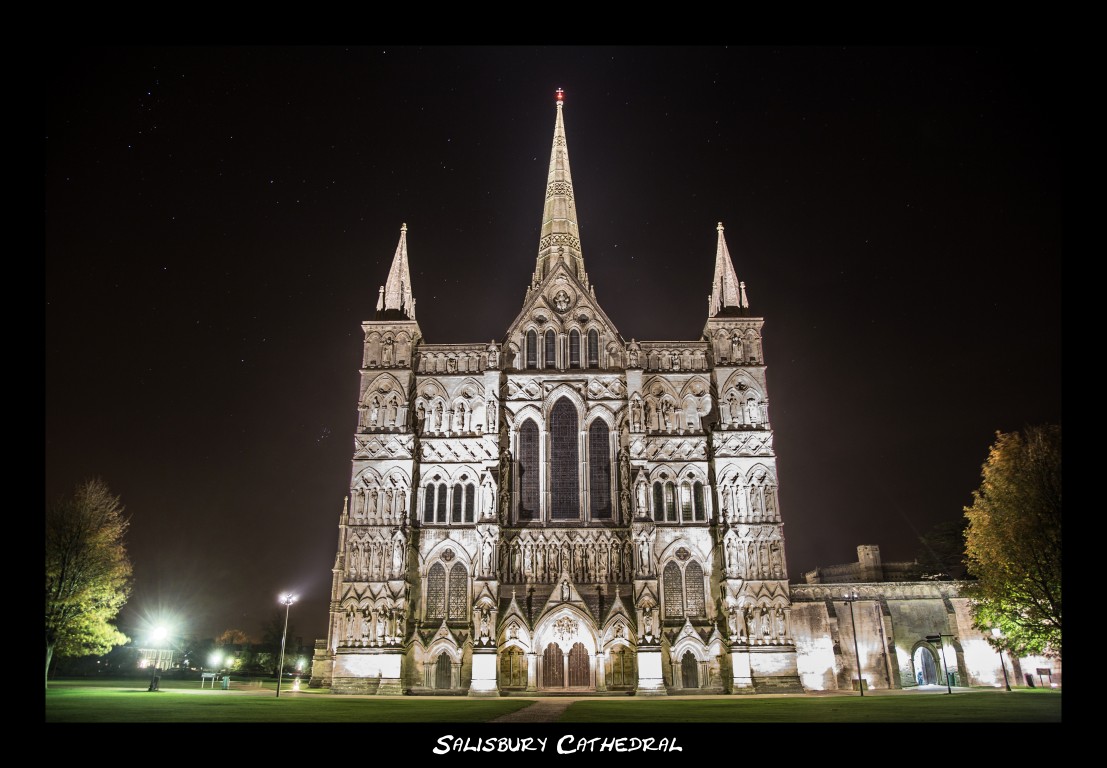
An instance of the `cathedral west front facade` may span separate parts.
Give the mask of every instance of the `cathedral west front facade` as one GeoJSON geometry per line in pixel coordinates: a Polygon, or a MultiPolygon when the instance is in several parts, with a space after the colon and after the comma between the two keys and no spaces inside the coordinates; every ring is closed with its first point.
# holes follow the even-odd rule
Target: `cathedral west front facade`
{"type": "Polygon", "coordinates": [[[719,224],[713,283],[702,337],[683,341],[639,341],[623,337],[597,301],[585,267],[567,148],[562,95],[559,90],[537,261],[519,313],[500,342],[445,345],[424,340],[415,315],[405,224],[372,320],[363,323],[364,345],[350,491],[343,510],[332,584],[328,638],[317,645],[311,682],[339,692],[504,694],[530,692],[801,691],[794,641],[762,337],[763,320],[751,314],[719,224]]]}

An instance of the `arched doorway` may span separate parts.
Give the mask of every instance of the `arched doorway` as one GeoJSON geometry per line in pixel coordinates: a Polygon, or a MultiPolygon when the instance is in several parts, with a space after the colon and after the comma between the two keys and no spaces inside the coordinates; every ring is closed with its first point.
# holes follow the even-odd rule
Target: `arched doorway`
{"type": "Polygon", "coordinates": [[[689,650],[683,654],[681,661],[682,688],[699,688],[698,662],[693,653],[689,650]]]}
{"type": "Polygon", "coordinates": [[[438,657],[435,666],[435,689],[450,689],[452,686],[452,665],[450,657],[446,652],[441,652],[438,657]]]}
{"type": "Polygon", "coordinates": [[[576,688],[588,687],[590,683],[590,674],[588,653],[583,643],[577,642],[572,647],[568,656],[569,687],[576,688]]]}
{"type": "Polygon", "coordinates": [[[931,649],[921,644],[915,650],[913,656],[913,665],[915,678],[917,685],[940,685],[940,673],[938,669],[938,664],[931,649]]]}
{"type": "Polygon", "coordinates": [[[564,655],[559,645],[554,642],[550,642],[543,653],[542,676],[542,688],[565,688],[564,667],[564,655]]]}

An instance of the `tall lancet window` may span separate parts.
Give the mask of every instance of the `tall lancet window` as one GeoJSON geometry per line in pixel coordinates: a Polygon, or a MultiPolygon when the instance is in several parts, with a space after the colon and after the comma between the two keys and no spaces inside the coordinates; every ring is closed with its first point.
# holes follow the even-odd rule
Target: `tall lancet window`
{"type": "Polygon", "coordinates": [[[612,515],[611,468],[609,441],[609,428],[604,421],[597,419],[592,424],[589,430],[588,462],[589,480],[589,498],[590,514],[593,519],[610,519],[612,515]]]}
{"type": "Polygon", "coordinates": [[[581,368],[580,348],[581,340],[579,331],[574,329],[569,333],[569,368],[581,368]]]}
{"type": "Polygon", "coordinates": [[[532,330],[527,332],[526,337],[526,368],[530,369],[537,368],[537,333],[532,330]]]}
{"type": "Polygon", "coordinates": [[[588,336],[588,367],[593,368],[599,366],[599,345],[598,332],[594,329],[589,331],[588,336]]]}
{"type": "Polygon", "coordinates": [[[547,330],[544,339],[544,367],[549,368],[556,368],[556,336],[553,330],[547,330]]]}
{"type": "Polygon", "coordinates": [[[579,463],[578,438],[579,434],[576,409],[567,398],[560,398],[552,409],[550,425],[551,448],[550,465],[551,497],[551,519],[557,520],[576,519],[580,518],[579,463]]]}
{"type": "Polygon", "coordinates": [[[534,420],[527,419],[521,426],[518,437],[518,447],[517,478],[519,498],[518,518],[522,521],[534,520],[538,518],[539,508],[539,432],[534,420]]]}

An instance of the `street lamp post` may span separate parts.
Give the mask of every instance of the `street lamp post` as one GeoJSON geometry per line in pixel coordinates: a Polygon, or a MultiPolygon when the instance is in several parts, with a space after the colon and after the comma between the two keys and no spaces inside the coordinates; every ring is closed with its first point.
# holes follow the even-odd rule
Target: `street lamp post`
{"type": "Polygon", "coordinates": [[[944,638],[947,637],[953,638],[953,635],[939,633],[939,634],[926,636],[927,640],[932,643],[938,642],[941,647],[941,657],[943,666],[943,670],[947,681],[947,693],[952,694],[950,675],[946,658],[944,638]]]}
{"type": "Polygon", "coordinates": [[[151,634],[151,639],[153,642],[155,655],[151,665],[151,676],[148,692],[159,691],[157,674],[158,662],[161,646],[168,633],[165,628],[159,626],[154,629],[151,634]]]}
{"type": "Polygon", "coordinates": [[[279,602],[286,606],[286,615],[282,635],[280,657],[278,672],[278,678],[276,692],[276,696],[280,697],[281,683],[283,675],[283,664],[285,653],[286,640],[290,608],[297,597],[291,593],[287,593],[280,596],[279,602]]]}
{"type": "Polygon", "coordinates": [[[858,592],[854,589],[843,596],[843,600],[849,604],[853,634],[853,639],[855,650],[855,657],[857,668],[859,693],[863,697],[864,693],[864,682],[861,669],[858,646],[857,634],[854,613],[854,604],[859,598],[858,592]]]}
{"type": "MultiPolygon", "coordinates": [[[[997,645],[997,652],[999,656],[1003,673],[1005,684],[1005,690],[1009,692],[1012,690],[1010,685],[1005,663],[1003,656],[1003,649],[997,645]]],[[[997,639],[997,643],[1002,634],[1000,628],[996,627],[991,629],[992,636],[997,639]]]]}

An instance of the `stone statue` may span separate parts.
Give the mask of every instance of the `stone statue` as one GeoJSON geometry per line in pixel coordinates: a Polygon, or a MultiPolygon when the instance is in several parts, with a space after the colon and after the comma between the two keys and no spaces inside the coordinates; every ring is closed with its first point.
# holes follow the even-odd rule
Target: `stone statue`
{"type": "Polygon", "coordinates": [[[382,365],[387,366],[391,366],[393,362],[393,345],[394,343],[392,337],[385,338],[383,349],[383,360],[382,365]]]}
{"type": "Polygon", "coordinates": [[[643,517],[647,516],[648,502],[648,488],[644,479],[640,477],[636,486],[637,498],[637,505],[636,512],[639,517],[643,517]]]}
{"type": "Polygon", "coordinates": [[[633,339],[627,347],[628,361],[628,367],[633,368],[639,367],[639,363],[640,345],[633,339]]]}
{"type": "Polygon", "coordinates": [[[740,418],[740,405],[737,397],[732,392],[728,398],[729,415],[731,423],[737,423],[740,418]]]}
{"type": "Polygon", "coordinates": [[[376,397],[374,397],[371,402],[369,417],[369,427],[376,427],[377,425],[379,414],[379,403],[376,397]]]}
{"type": "Polygon", "coordinates": [[[602,540],[597,550],[597,571],[598,579],[602,582],[606,582],[608,570],[608,549],[602,540]]]}
{"type": "Polygon", "coordinates": [[[480,627],[480,636],[483,638],[489,638],[489,611],[485,609],[481,612],[480,627]]]}
{"type": "Polygon", "coordinates": [[[741,341],[739,336],[736,332],[731,340],[731,344],[730,355],[731,361],[737,362],[742,360],[741,351],[741,341]]]}
{"type": "Polygon", "coordinates": [[[406,519],[406,494],[405,489],[401,488],[397,490],[397,503],[396,518],[399,523],[406,519]]]}
{"type": "Polygon", "coordinates": [[[386,635],[386,618],[383,610],[378,610],[376,614],[376,642],[381,645],[385,643],[386,635]]]}
{"type": "Polygon", "coordinates": [[[361,631],[360,636],[361,644],[368,644],[370,636],[369,613],[368,609],[365,609],[362,614],[360,622],[360,627],[361,631]]]}
{"type": "Polygon", "coordinates": [[[632,430],[636,432],[641,431],[642,413],[641,403],[636,399],[631,403],[631,412],[632,430]]]}
{"type": "Polygon", "coordinates": [[[733,607],[727,614],[729,637],[733,638],[739,635],[737,612],[733,607]]]}
{"type": "Polygon", "coordinates": [[[488,346],[488,366],[491,370],[497,368],[499,364],[499,347],[493,343],[488,346]]]}
{"type": "Polygon", "coordinates": [[[348,612],[345,617],[345,646],[352,646],[354,643],[354,638],[356,627],[356,619],[354,613],[348,612]]]}
{"type": "Polygon", "coordinates": [[[493,517],[495,513],[495,491],[491,477],[487,477],[484,486],[484,515],[487,519],[493,517]]]}
{"type": "Polygon", "coordinates": [[[760,408],[756,400],[751,398],[746,401],[746,420],[748,424],[753,425],[760,423],[760,408]]]}
{"type": "Polygon", "coordinates": [[[489,536],[484,539],[482,546],[482,550],[481,571],[483,576],[488,576],[492,568],[492,557],[493,553],[491,541],[491,537],[489,536]]]}
{"type": "Polygon", "coordinates": [[[770,486],[765,486],[764,491],[765,513],[768,520],[775,520],[776,518],[775,495],[774,488],[770,486]]]}
{"type": "Polygon", "coordinates": [[[728,538],[725,545],[726,553],[726,566],[728,573],[733,573],[737,566],[737,562],[736,547],[733,540],[728,538]]]}
{"type": "Polygon", "coordinates": [[[782,576],[783,572],[780,544],[775,542],[771,545],[770,552],[770,556],[773,573],[773,575],[778,577],[782,576]]]}
{"type": "Polygon", "coordinates": [[[378,493],[376,489],[373,489],[368,492],[368,506],[367,515],[371,520],[376,516],[378,501],[378,493]]]}
{"type": "Polygon", "coordinates": [[[783,608],[778,606],[776,610],[776,630],[777,636],[783,639],[786,635],[785,628],[785,617],[783,608]]]}
{"type": "Polygon", "coordinates": [[[489,433],[496,433],[497,413],[496,401],[492,399],[488,399],[486,406],[486,431],[489,433]]]}
{"type": "Polygon", "coordinates": [[[645,537],[639,538],[639,573],[644,574],[649,574],[649,544],[645,537]]]}
{"type": "Polygon", "coordinates": [[[403,575],[404,549],[404,543],[401,541],[395,541],[393,546],[392,559],[392,568],[393,576],[398,578],[403,575]]]}
{"type": "Polygon", "coordinates": [[[570,601],[571,592],[568,580],[563,580],[562,582],[561,589],[562,601],[570,601]]]}
{"type": "Polygon", "coordinates": [[[524,546],[523,565],[524,574],[533,574],[533,545],[529,542],[524,546]]]}

